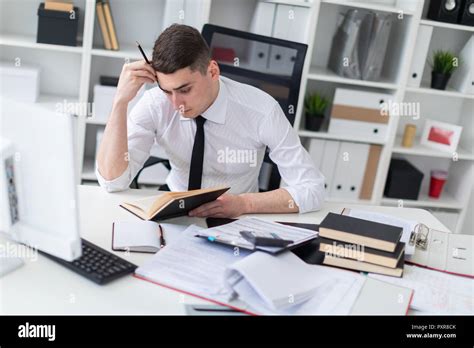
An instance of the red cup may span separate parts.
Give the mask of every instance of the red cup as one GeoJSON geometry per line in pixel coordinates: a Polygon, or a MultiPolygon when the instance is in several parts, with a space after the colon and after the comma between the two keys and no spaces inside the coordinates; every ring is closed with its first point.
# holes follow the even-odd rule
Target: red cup
{"type": "Polygon", "coordinates": [[[439,170],[435,170],[431,171],[431,178],[430,183],[429,196],[433,198],[439,198],[441,194],[442,190],[447,178],[447,171],[439,170]]]}

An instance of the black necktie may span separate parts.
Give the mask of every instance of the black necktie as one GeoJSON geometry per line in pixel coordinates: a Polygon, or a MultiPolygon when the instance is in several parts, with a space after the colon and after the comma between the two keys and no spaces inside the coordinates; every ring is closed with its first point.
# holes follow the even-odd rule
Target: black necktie
{"type": "Polygon", "coordinates": [[[195,117],[196,125],[196,131],[192,153],[189,176],[188,186],[188,190],[201,189],[202,174],[203,168],[204,146],[204,124],[206,119],[201,116],[195,117]]]}

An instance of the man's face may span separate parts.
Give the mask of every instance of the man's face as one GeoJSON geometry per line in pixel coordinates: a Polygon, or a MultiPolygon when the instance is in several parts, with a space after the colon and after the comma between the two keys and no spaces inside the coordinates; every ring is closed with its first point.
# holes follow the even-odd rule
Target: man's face
{"type": "Polygon", "coordinates": [[[219,78],[219,71],[216,61],[211,61],[207,70],[206,75],[197,70],[193,72],[189,67],[178,70],[171,74],[166,74],[157,72],[159,86],[168,97],[175,109],[179,111],[182,116],[189,118],[194,118],[198,116],[209,107],[213,100],[213,89],[214,81],[219,78]]]}

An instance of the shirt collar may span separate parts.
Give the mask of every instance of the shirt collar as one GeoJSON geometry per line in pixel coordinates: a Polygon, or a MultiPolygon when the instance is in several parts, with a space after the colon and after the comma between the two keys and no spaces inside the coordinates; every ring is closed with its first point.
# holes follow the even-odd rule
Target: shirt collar
{"type": "MultiPolygon", "coordinates": [[[[224,124],[225,123],[227,108],[227,90],[225,84],[221,77],[219,80],[219,89],[218,94],[214,102],[210,105],[208,109],[200,115],[209,121],[220,124],[224,124]]],[[[180,120],[183,121],[190,120],[190,118],[187,118],[180,115],[180,120]]]]}

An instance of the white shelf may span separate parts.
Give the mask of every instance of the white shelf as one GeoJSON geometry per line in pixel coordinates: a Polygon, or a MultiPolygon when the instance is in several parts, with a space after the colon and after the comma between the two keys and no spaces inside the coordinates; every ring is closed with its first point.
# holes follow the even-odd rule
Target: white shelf
{"type": "MultiPolygon", "coordinates": [[[[402,137],[397,137],[393,149],[393,153],[410,155],[431,157],[440,158],[453,158],[452,153],[443,152],[438,150],[433,149],[420,144],[419,139],[415,139],[413,147],[408,148],[401,146],[402,137]]],[[[458,147],[457,152],[459,160],[469,160],[474,161],[474,154],[469,152],[462,148],[458,147]]]]}
{"type": "Polygon", "coordinates": [[[453,89],[448,87],[448,89],[446,90],[440,90],[421,86],[423,87],[407,87],[406,90],[408,92],[422,94],[434,95],[438,96],[447,97],[461,98],[468,99],[474,99],[474,95],[462,93],[453,89]]]}
{"type": "Polygon", "coordinates": [[[421,19],[420,24],[434,27],[450,29],[464,31],[470,32],[474,32],[474,27],[469,26],[465,25],[456,24],[452,23],[448,23],[430,20],[426,19],[421,19]]]}
{"type": "Polygon", "coordinates": [[[384,145],[386,143],[385,141],[373,139],[371,140],[366,137],[344,136],[335,134],[331,134],[326,132],[317,132],[305,130],[299,130],[298,133],[301,137],[313,138],[344,141],[364,143],[384,145]]]}
{"type": "MultiPolygon", "coordinates": [[[[98,56],[116,58],[138,60],[144,59],[143,58],[137,46],[132,44],[120,44],[120,50],[116,51],[103,49],[104,48],[92,48],[91,52],[93,56],[98,56]]],[[[148,56],[148,59],[151,61],[152,48],[148,47],[142,47],[144,51],[148,56]]]]}
{"type": "Polygon", "coordinates": [[[305,1],[301,0],[265,0],[265,2],[270,3],[280,4],[284,5],[295,6],[306,7],[308,8],[312,6],[312,3],[310,2],[305,1]]]}
{"type": "Polygon", "coordinates": [[[332,82],[345,84],[384,89],[392,89],[394,90],[398,88],[397,84],[394,83],[387,80],[384,80],[380,82],[372,81],[368,81],[353,79],[342,77],[338,75],[334,72],[324,67],[320,67],[312,66],[309,71],[308,76],[308,80],[314,80],[332,82]]]}
{"type": "Polygon", "coordinates": [[[371,10],[385,12],[394,13],[398,13],[403,12],[404,15],[413,15],[413,11],[407,10],[393,6],[389,6],[381,4],[373,3],[367,3],[355,1],[339,0],[322,0],[322,3],[324,3],[344,6],[371,10]]]}
{"type": "MultiPolygon", "coordinates": [[[[463,209],[463,204],[456,199],[451,195],[447,191],[443,191],[439,199],[431,198],[425,193],[420,192],[418,200],[414,200],[402,199],[404,208],[405,207],[435,208],[456,209],[463,209]]],[[[400,199],[383,197],[382,200],[382,204],[393,206],[397,206],[400,199]]]]}
{"type": "Polygon", "coordinates": [[[30,48],[48,50],[60,52],[78,53],[82,53],[83,49],[81,46],[70,46],[50,44],[38,43],[36,41],[36,36],[23,35],[13,34],[0,34],[0,45],[9,46],[30,48]]]}

